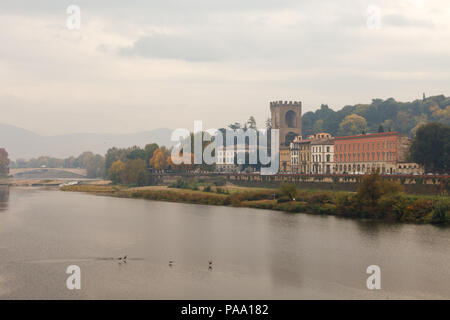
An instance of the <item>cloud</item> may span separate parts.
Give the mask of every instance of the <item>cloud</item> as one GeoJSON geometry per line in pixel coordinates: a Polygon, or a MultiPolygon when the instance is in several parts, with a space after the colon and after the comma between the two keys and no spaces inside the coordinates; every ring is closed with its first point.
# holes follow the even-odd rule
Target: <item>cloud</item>
{"type": "Polygon", "coordinates": [[[225,46],[221,48],[214,42],[208,41],[208,39],[189,36],[171,35],[154,35],[142,37],[135,41],[132,46],[119,48],[119,53],[124,56],[138,56],[148,58],[185,60],[195,62],[202,61],[216,61],[221,60],[229,53],[228,47],[225,46]]]}
{"type": "Polygon", "coordinates": [[[383,25],[379,31],[369,30],[366,26],[366,7],[374,1],[358,0],[324,1],[272,0],[189,0],[147,1],[141,0],[121,1],[117,0],[75,1],[81,7],[82,23],[79,31],[68,31],[65,27],[67,3],[47,0],[35,1],[16,0],[0,2],[0,39],[2,46],[0,53],[0,106],[3,121],[46,134],[84,131],[95,132],[132,132],[158,127],[190,127],[194,120],[201,119],[210,127],[219,127],[227,123],[244,120],[253,114],[260,123],[269,114],[268,104],[270,100],[303,100],[305,112],[326,103],[335,108],[361,102],[370,102],[372,98],[394,97],[400,100],[411,100],[425,92],[448,95],[450,77],[450,48],[446,41],[450,34],[449,8],[446,0],[429,0],[420,7],[411,5],[411,1],[375,0],[381,7],[383,25]]]}
{"type": "Polygon", "coordinates": [[[399,14],[391,14],[383,17],[383,23],[388,26],[401,27],[407,27],[428,28],[433,28],[434,26],[433,22],[431,21],[419,19],[410,18],[406,16],[399,14]]]}

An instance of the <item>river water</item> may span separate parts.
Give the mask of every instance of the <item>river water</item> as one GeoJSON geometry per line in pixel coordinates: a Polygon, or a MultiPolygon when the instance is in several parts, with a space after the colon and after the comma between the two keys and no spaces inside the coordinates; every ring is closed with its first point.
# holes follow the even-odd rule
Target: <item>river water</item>
{"type": "Polygon", "coordinates": [[[32,188],[10,188],[0,185],[0,299],[95,299],[348,299],[386,299],[427,298],[450,299],[450,229],[427,225],[390,224],[302,214],[292,214],[262,210],[182,204],[130,199],[123,199],[32,188]],[[81,290],[69,290],[66,286],[66,268],[71,265],[78,265],[81,271],[81,290]],[[378,265],[381,270],[381,290],[369,290],[366,286],[367,275],[366,270],[369,265],[378,265]],[[116,259],[127,255],[126,263],[116,259]],[[212,259],[212,270],[207,266],[212,259]]]}

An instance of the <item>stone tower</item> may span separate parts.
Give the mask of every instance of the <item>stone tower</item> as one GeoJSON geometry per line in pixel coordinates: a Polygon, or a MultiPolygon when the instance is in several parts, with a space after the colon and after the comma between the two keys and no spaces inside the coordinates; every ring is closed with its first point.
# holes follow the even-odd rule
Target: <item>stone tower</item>
{"type": "Polygon", "coordinates": [[[302,136],[302,103],[299,101],[277,101],[275,102],[270,102],[271,117],[272,125],[272,129],[279,129],[280,147],[287,146],[291,143],[295,136],[302,136]]]}

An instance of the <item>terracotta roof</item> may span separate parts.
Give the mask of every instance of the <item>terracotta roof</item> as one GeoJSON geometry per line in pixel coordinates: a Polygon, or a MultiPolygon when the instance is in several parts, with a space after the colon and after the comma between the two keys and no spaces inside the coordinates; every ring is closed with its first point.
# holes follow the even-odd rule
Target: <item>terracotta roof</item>
{"type": "Polygon", "coordinates": [[[340,140],[357,138],[370,137],[385,136],[398,135],[402,135],[398,132],[383,132],[381,133],[371,133],[355,135],[347,136],[335,137],[335,140],[340,140]]]}

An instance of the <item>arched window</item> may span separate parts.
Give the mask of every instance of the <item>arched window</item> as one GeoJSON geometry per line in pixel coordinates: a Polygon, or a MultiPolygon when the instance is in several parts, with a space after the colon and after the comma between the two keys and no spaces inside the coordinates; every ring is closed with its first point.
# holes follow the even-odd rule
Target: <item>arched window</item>
{"type": "Polygon", "coordinates": [[[289,110],[286,114],[285,117],[285,121],[288,128],[295,128],[297,127],[297,123],[296,114],[293,110],[289,110]]]}

